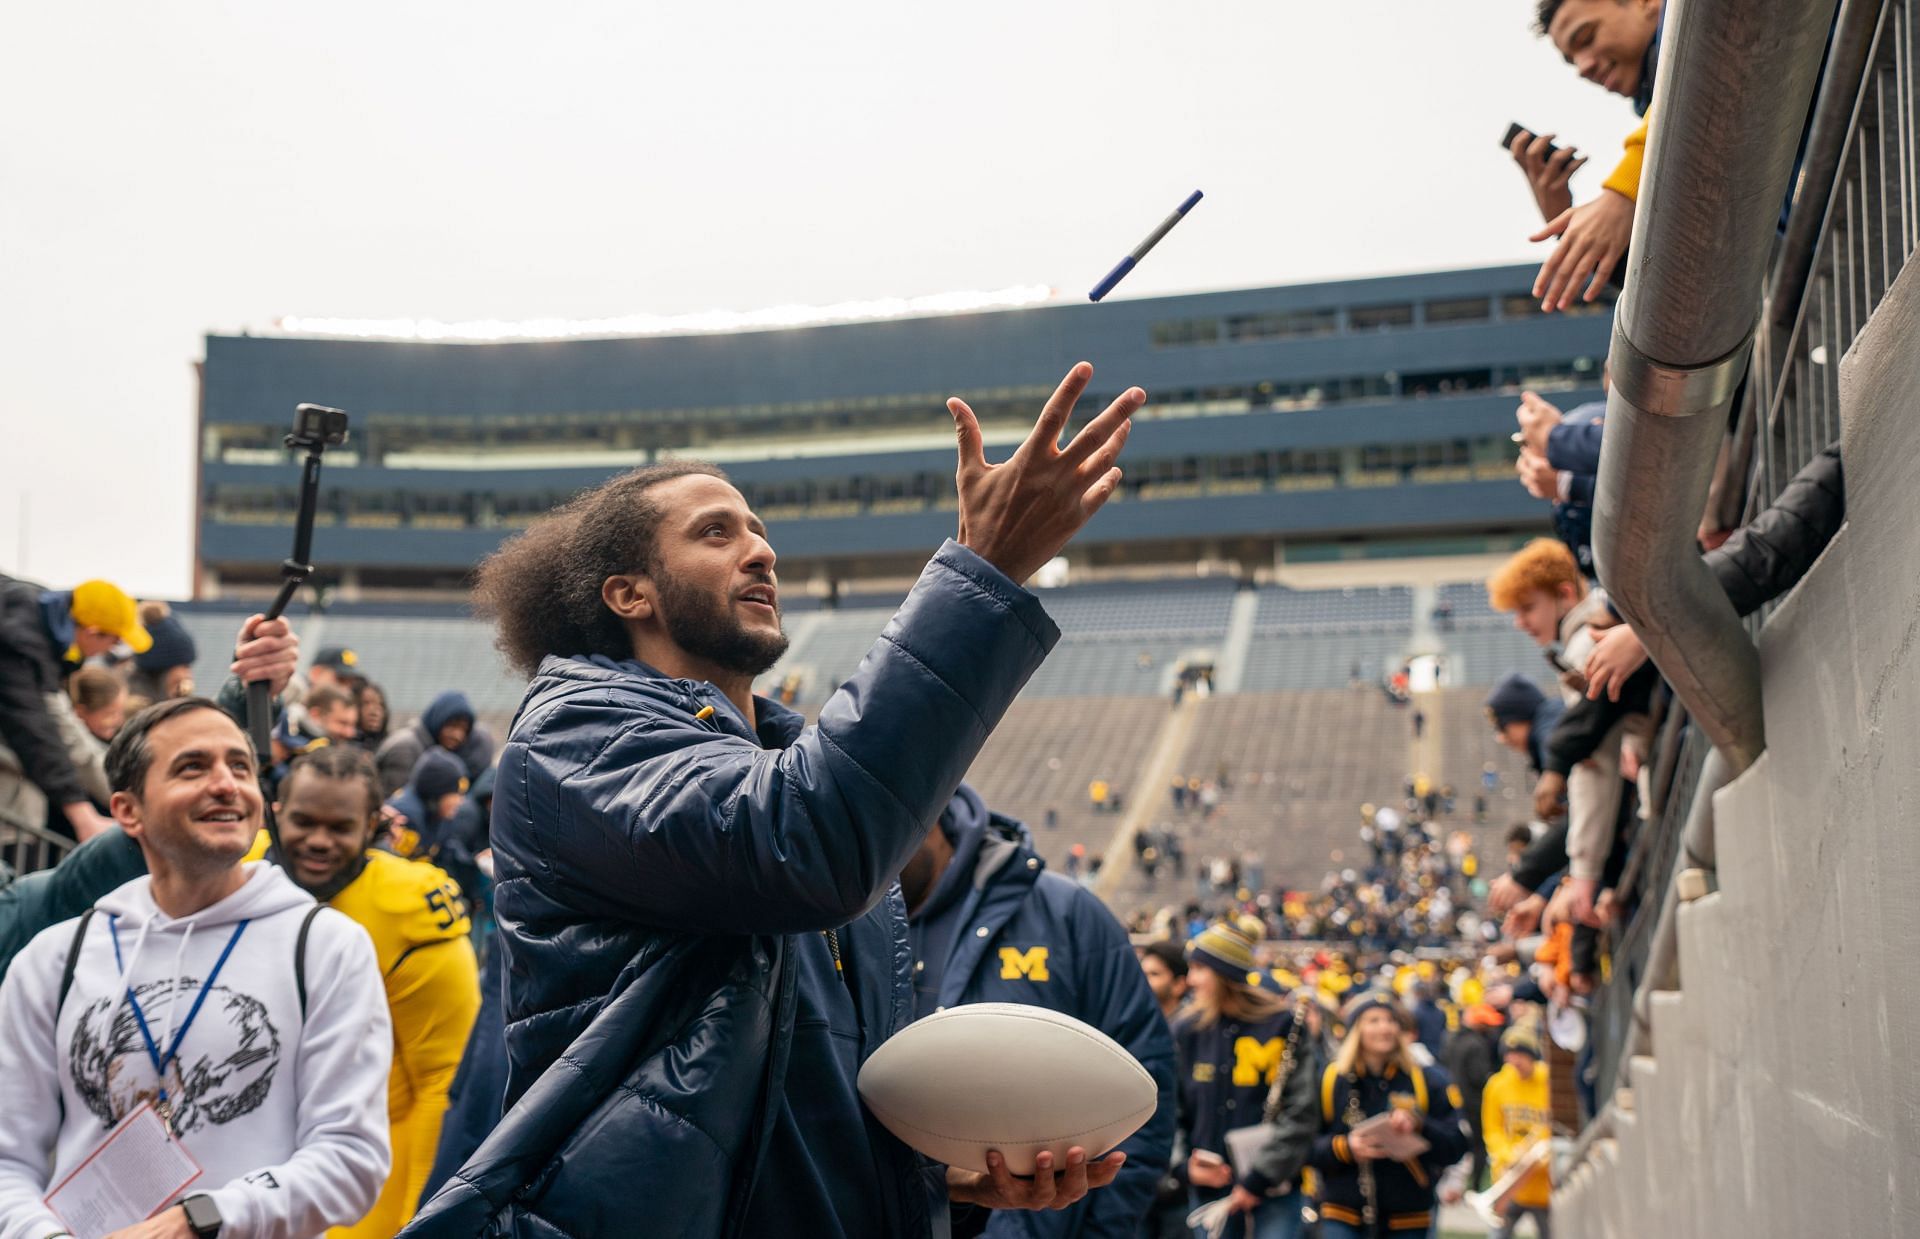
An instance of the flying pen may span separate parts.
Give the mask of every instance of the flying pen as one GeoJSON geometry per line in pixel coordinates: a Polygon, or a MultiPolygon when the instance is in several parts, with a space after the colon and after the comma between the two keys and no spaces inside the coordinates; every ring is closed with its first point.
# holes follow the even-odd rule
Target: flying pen
{"type": "Polygon", "coordinates": [[[1167,234],[1203,197],[1201,190],[1196,190],[1155,228],[1153,232],[1101,279],[1089,293],[1089,301],[1098,302],[1112,290],[1167,234]]]}

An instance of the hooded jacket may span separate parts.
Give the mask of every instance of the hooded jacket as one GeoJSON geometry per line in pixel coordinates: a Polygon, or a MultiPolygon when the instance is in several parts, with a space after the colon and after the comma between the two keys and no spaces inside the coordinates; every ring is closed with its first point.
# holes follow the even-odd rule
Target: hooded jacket
{"type": "Polygon", "coordinates": [[[158,1028],[177,1027],[228,943],[233,949],[182,1042],[167,1081],[176,1132],[204,1172],[189,1190],[210,1194],[233,1239],[310,1239],[330,1226],[354,1222],[372,1204],[389,1169],[386,1105],[391,1033],[374,950],[363,928],[328,908],[314,915],[304,947],[305,1013],[296,981],[296,939],[315,903],[275,866],[256,863],[238,892],[189,917],[172,919],[154,904],[148,877],[128,882],[98,901],[83,930],[71,920],[36,935],[0,984],[0,1145],[0,1239],[37,1239],[66,1229],[41,1201],[44,1193],[94,1150],[113,1125],[156,1092],[159,1082],[127,1009],[131,996],[158,1028]],[[71,989],[61,1003],[60,980],[78,934],[81,945],[71,989]]]}
{"type": "Polygon", "coordinates": [[[911,1016],[911,959],[896,875],[920,844],[1006,708],[1059,636],[1037,599],[964,547],[946,543],[853,677],[825,703],[816,726],[767,699],[756,699],[753,724],[712,684],[668,678],[636,661],[548,657],[537,671],[500,761],[493,818],[498,945],[507,951],[508,1112],[476,1153],[415,1218],[407,1236],[588,1236],[647,1233],[702,1239],[750,1234],[755,1239],[911,1239],[928,1234],[930,1195],[913,1154],[860,1109],[853,1079],[864,1059],[911,1016]]]}
{"type": "Polygon", "coordinates": [[[955,855],[909,926],[915,959],[915,1019],[954,1005],[1006,1001],[1058,1011],[1093,1025],[1122,1045],[1153,1075],[1160,1093],[1159,1108],[1141,1129],[1119,1147],[1129,1158],[1114,1182],[1064,1211],[998,1211],[990,1217],[984,1235],[1133,1239],[1168,1164],[1175,1124],[1172,1041],[1124,929],[1095,895],[1072,880],[1047,872],[1023,823],[989,811],[973,787],[962,784],[939,821],[955,848],[955,855]]]}
{"type": "Polygon", "coordinates": [[[422,754],[438,744],[437,733],[449,722],[462,718],[469,721],[471,733],[455,753],[466,768],[468,779],[475,779],[493,764],[497,744],[490,730],[480,723],[467,695],[457,690],[450,690],[435,697],[421,717],[388,735],[375,754],[385,794],[390,795],[406,786],[422,754]]]}
{"type": "MultiPolygon", "coordinates": [[[[31,583],[0,575],[0,741],[13,750],[26,779],[43,791],[48,802],[59,807],[89,799],[45,699],[64,691],[64,683],[75,665],[65,662],[65,644],[55,647],[60,635],[53,626],[65,608],[51,601],[62,597],[31,583]]],[[[65,641],[72,641],[70,615],[66,615],[65,641]]]]}
{"type": "Polygon", "coordinates": [[[1565,709],[1561,701],[1550,697],[1531,680],[1515,672],[1501,681],[1486,701],[1487,708],[1497,718],[1530,719],[1530,729],[1527,743],[1529,764],[1536,776],[1545,769],[1547,760],[1546,742],[1565,709]]]}

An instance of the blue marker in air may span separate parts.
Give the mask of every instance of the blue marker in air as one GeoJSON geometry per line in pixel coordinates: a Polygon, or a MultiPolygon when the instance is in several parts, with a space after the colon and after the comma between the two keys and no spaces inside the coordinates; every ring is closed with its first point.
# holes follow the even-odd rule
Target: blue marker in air
{"type": "Polygon", "coordinates": [[[1098,302],[1116,286],[1203,197],[1201,190],[1195,190],[1167,217],[1162,221],[1150,235],[1116,265],[1089,293],[1089,301],[1098,302]]]}

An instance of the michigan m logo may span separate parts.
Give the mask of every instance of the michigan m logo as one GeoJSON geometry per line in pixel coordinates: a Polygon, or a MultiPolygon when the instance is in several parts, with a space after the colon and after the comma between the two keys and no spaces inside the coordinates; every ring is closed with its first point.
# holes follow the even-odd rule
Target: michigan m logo
{"type": "Polygon", "coordinates": [[[1041,945],[1024,951],[1011,947],[1000,948],[999,953],[1001,964],[1000,980],[1012,980],[1024,977],[1035,982],[1045,982],[1050,979],[1047,965],[1049,949],[1041,945]]]}
{"type": "Polygon", "coordinates": [[[1235,1062],[1232,1078],[1234,1086],[1253,1086],[1263,1083],[1272,1084],[1277,1077],[1286,1047],[1282,1038],[1274,1037],[1263,1042],[1247,1035],[1236,1039],[1234,1044],[1235,1062]]]}

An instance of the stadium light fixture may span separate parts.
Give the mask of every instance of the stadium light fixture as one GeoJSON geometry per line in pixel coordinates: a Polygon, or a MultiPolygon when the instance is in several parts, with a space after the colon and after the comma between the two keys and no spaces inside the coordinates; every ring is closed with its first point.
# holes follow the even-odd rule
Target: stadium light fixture
{"type": "Polygon", "coordinates": [[[1038,304],[1053,298],[1054,290],[1044,285],[1021,285],[986,291],[955,291],[903,298],[881,298],[815,306],[791,304],[750,311],[715,310],[675,315],[638,314],[594,319],[472,320],[450,322],[407,318],[372,319],[284,316],[274,321],[273,330],[286,335],[448,342],[492,342],[719,333],[802,327],[826,324],[1009,309],[1038,304]]]}

